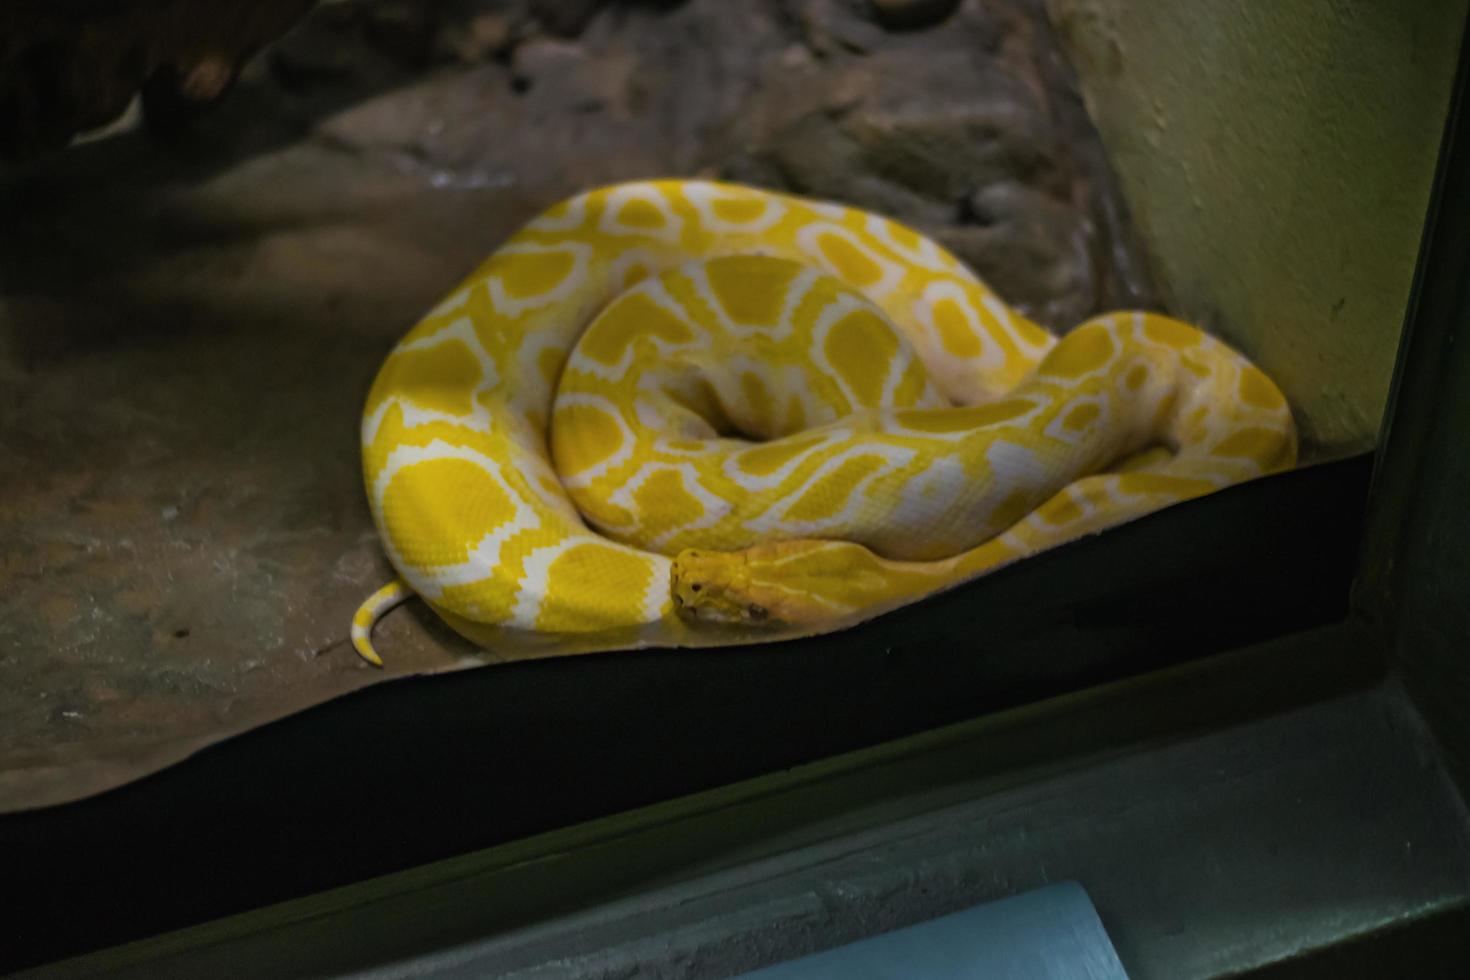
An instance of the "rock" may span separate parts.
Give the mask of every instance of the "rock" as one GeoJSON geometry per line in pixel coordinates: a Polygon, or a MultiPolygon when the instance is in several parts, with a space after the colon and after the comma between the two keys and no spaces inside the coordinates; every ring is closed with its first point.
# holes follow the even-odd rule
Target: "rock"
{"type": "Polygon", "coordinates": [[[535,38],[516,47],[511,64],[513,76],[531,83],[569,72],[588,61],[589,55],[584,47],[574,42],[547,38],[535,38]]]}
{"type": "Polygon", "coordinates": [[[935,26],[953,14],[960,4],[960,0],[869,0],[874,18],[886,27],[895,30],[910,30],[935,26]]]}
{"type": "Polygon", "coordinates": [[[296,29],[272,47],[269,53],[269,62],[273,74],[283,87],[292,92],[303,91],[323,81],[340,81],[360,73],[361,61],[360,53],[361,9],[355,5],[346,4],[318,8],[296,29]]]}
{"type": "Polygon", "coordinates": [[[152,134],[167,138],[187,132],[196,120],[227,95],[239,77],[239,66],[221,56],[208,56],[181,73],[177,68],[169,67],[156,72],[145,81],[140,91],[140,101],[145,122],[152,134]]]}
{"type": "Polygon", "coordinates": [[[804,43],[818,57],[831,58],[846,54],[865,54],[882,48],[887,38],[886,32],[876,25],[854,0],[807,0],[793,9],[793,16],[802,29],[804,43]]]}
{"type": "Polygon", "coordinates": [[[1017,182],[1001,182],[988,185],[965,198],[958,207],[958,225],[936,231],[939,240],[987,281],[1004,285],[1007,300],[1032,319],[1054,326],[1073,326],[1099,310],[1101,298],[1094,254],[1097,248],[1095,227],[1064,200],[1017,182]]]}
{"type": "MultiPolygon", "coordinates": [[[[1036,66],[1041,56],[1015,44],[1023,31],[1001,5],[970,3],[942,29],[919,35],[890,35],[865,56],[839,55],[813,62],[783,57],[776,60],[722,135],[721,172],[728,178],[773,185],[849,202],[890,214],[941,239],[987,279],[1003,297],[1052,328],[1069,328],[1106,302],[1126,302],[1143,294],[1125,259],[1115,263],[1113,205],[1105,185],[1091,184],[1083,177],[1101,160],[1079,155],[1096,137],[1077,129],[1079,118],[1062,111],[1071,105],[1042,84],[1036,66]]],[[[840,4],[834,0],[808,8],[827,27],[842,17],[840,4]]]]}
{"type": "Polygon", "coordinates": [[[441,43],[450,50],[456,59],[467,64],[475,64],[504,54],[509,51],[516,38],[515,26],[510,16],[503,13],[483,13],[475,16],[466,23],[446,26],[442,34],[441,43]]]}
{"type": "Polygon", "coordinates": [[[531,11],[539,22],[550,32],[561,37],[568,38],[579,36],[600,7],[602,0],[531,0],[531,11]]]}
{"type": "Polygon", "coordinates": [[[468,31],[483,18],[486,50],[506,45],[507,71],[470,46],[464,56],[486,68],[355,104],[329,124],[332,140],[432,173],[444,186],[483,186],[487,181],[516,180],[566,187],[654,173],[707,173],[849,202],[889,214],[942,239],[990,280],[1000,294],[1053,328],[1065,329],[1103,305],[1132,305],[1145,295],[1132,245],[1121,238],[1104,160],[1074,94],[1067,96],[1049,40],[1030,3],[970,0],[933,31],[893,34],[872,22],[861,0],[754,0],[741,4],[696,0],[671,8],[633,2],[590,24],[578,41],[532,34],[531,9],[509,0],[457,0],[439,29],[468,31]]]}
{"type": "Polygon", "coordinates": [[[587,50],[575,42],[540,37],[526,41],[516,47],[511,60],[511,80],[516,92],[524,94],[535,89],[539,98],[544,99],[550,88],[564,92],[577,87],[577,78],[592,59],[587,50]]]}
{"type": "Polygon", "coordinates": [[[207,103],[222,97],[238,75],[238,66],[223,55],[211,54],[205,56],[183,73],[180,89],[184,97],[195,103],[207,103]]]}

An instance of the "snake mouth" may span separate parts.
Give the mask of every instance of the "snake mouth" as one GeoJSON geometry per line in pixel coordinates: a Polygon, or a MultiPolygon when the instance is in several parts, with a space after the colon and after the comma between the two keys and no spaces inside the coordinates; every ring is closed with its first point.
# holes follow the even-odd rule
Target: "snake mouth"
{"type": "Polygon", "coordinates": [[[676,596],[675,604],[679,614],[685,619],[693,622],[726,625],[759,626],[777,628],[785,625],[770,618],[769,611],[764,607],[754,603],[744,605],[700,604],[691,605],[684,603],[676,596]]]}

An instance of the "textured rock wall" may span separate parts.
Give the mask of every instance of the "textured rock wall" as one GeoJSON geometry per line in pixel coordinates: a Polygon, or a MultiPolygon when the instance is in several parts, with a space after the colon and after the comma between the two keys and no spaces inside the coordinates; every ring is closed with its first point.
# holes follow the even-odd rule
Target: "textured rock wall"
{"type": "Polygon", "coordinates": [[[1104,158],[1036,4],[1024,1],[868,3],[863,0],[756,0],[740,3],[457,3],[430,15],[420,4],[380,2],[327,9],[277,50],[276,78],[309,101],[313,88],[352,87],[385,52],[413,65],[461,62],[471,71],[438,71],[424,84],[357,107],[327,123],[322,132],[358,154],[406,156],[446,181],[567,181],[577,185],[618,176],[698,172],[838,198],[894,214],[937,235],[1027,311],[1058,328],[1068,327],[1092,310],[1147,301],[1147,291],[1125,238],[1104,158]]]}

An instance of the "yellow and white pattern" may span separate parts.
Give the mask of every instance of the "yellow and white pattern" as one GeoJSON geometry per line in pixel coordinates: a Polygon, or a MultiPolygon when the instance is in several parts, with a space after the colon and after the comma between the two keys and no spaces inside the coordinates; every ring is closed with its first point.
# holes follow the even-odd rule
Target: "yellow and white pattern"
{"type": "Polygon", "coordinates": [[[840,628],[1041,550],[1191,497],[1295,464],[1296,434],[1288,404],[1274,383],[1237,353],[1191,326],[1153,313],[1116,313],[1084,322],[1060,341],[1007,306],[952,255],[912,230],[868,212],[733,185],[677,180],[623,184],[588,192],[554,206],[517,233],[396,346],[369,393],[362,430],[367,495],[390,560],[402,578],[366,601],[352,624],[355,648],[378,664],[369,636],[374,621],[396,602],[416,593],[455,629],[481,646],[514,655],[570,653],[629,646],[729,644],[840,628]]]}

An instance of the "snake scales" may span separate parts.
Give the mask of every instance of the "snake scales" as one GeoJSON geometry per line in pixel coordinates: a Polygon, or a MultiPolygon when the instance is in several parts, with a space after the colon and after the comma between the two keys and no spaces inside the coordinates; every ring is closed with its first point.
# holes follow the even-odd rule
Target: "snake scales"
{"type": "Polygon", "coordinates": [[[729,184],[675,180],[621,184],[584,193],[550,208],[513,236],[393,349],[370,391],[361,425],[365,480],[374,519],[399,580],[367,599],[353,619],[353,645],[375,664],[370,629],[387,608],[417,593],[454,629],[485,648],[517,655],[568,653],[628,646],[729,644],[840,628],[1057,544],[1171,504],[1295,464],[1296,433],[1285,397],[1261,371],[1219,341],[1182,322],[1152,313],[1117,313],[1090,319],[1059,340],[1007,306],[952,255],[911,229],[864,211],[729,184]]]}

